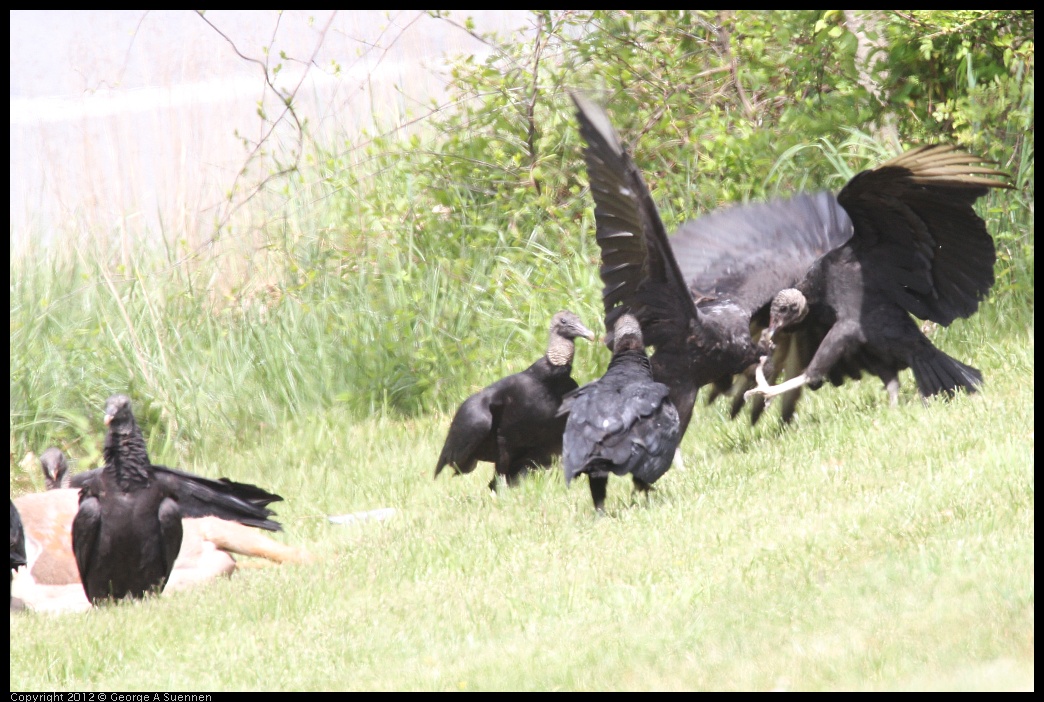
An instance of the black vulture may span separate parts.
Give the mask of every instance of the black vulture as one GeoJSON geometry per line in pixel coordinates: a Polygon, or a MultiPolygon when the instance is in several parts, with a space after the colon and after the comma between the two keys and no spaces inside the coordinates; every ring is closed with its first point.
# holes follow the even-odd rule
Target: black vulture
{"type": "Polygon", "coordinates": [[[594,507],[598,513],[603,512],[609,474],[630,475],[637,490],[645,493],[669,469],[681,437],[679,415],[670,398],[668,386],[654,381],[650,361],[644,348],[641,326],[634,316],[625,313],[616,320],[613,333],[613,355],[605,374],[600,378],[567,395],[560,413],[568,416],[563,439],[563,462],[567,485],[579,474],[587,474],[594,507]]]}
{"type": "Polygon", "coordinates": [[[596,337],[573,312],[559,311],[552,319],[546,354],[525,370],[501,379],[467,398],[455,413],[435,470],[435,478],[449,464],[459,474],[472,473],[478,461],[494,462],[495,472],[489,488],[496,491],[498,476],[503,476],[511,486],[532,466],[547,467],[562,450],[562,436],[566,420],[558,412],[563,396],[579,386],[571,376],[572,362],[575,350],[574,339],[581,337],[592,340],[596,337]]]}
{"type": "MultiPolygon", "coordinates": [[[[38,611],[78,611],[91,606],[81,581],[71,541],[71,530],[79,505],[79,490],[55,488],[43,492],[27,493],[13,500],[22,520],[30,566],[14,577],[12,586],[16,602],[19,598],[31,609],[38,611]]],[[[198,518],[182,517],[183,536],[179,552],[163,592],[182,589],[232,574],[237,568],[237,554],[277,562],[310,562],[313,558],[307,551],[278,542],[259,530],[234,521],[211,516],[198,518]]]]}
{"type": "MultiPolygon", "coordinates": [[[[11,500],[10,513],[10,574],[9,589],[14,577],[14,571],[27,565],[25,537],[22,521],[13,500],[11,500]]],[[[9,603],[12,607],[16,604],[9,594],[9,603]]]]}
{"type": "MultiPolygon", "coordinates": [[[[853,178],[838,196],[823,192],[752,205],[733,206],[686,223],[669,239],[648,189],[602,108],[582,95],[575,96],[595,210],[597,240],[602,253],[603,299],[607,328],[626,310],[638,316],[647,343],[656,349],[651,359],[655,378],[669,386],[685,432],[699,386],[713,384],[712,398],[738,383],[752,388],[756,370],[796,375],[806,368],[829,333],[850,342],[816,366],[818,384],[825,377],[838,384],[865,371],[879,375],[893,393],[895,371],[912,365],[921,392],[951,392],[958,387],[975,388],[978,372],[941,355],[917,330],[907,312],[944,324],[973,313],[993,283],[994,243],[970,205],[991,187],[1010,187],[981,159],[948,146],[920,147],[853,178]],[[771,304],[779,292],[805,280],[813,305],[838,305],[832,310],[818,308],[797,325],[784,321],[769,333],[771,304]],[[833,314],[856,312],[835,332],[833,314]],[[870,334],[875,343],[850,343],[870,334]],[[771,360],[754,365],[771,350],[771,360]],[[835,271],[824,280],[823,270],[835,271]]],[[[792,385],[784,406],[784,418],[791,417],[800,389],[792,385]]],[[[744,403],[743,392],[734,398],[733,416],[744,403]]],[[[755,421],[764,399],[753,396],[755,421]]]]}
{"type": "Polygon", "coordinates": [[[67,459],[63,452],[58,447],[49,447],[40,456],[40,462],[44,477],[46,489],[50,490],[64,488],[71,488],[80,489],[96,475],[100,472],[100,468],[75,474],[70,474],[67,459]]]}
{"type": "Polygon", "coordinates": [[[149,592],[163,590],[181,546],[183,530],[181,516],[214,516],[269,530],[279,530],[281,525],[268,518],[273,514],[266,504],[282,499],[255,486],[225,480],[214,480],[152,464],[148,457],[143,435],[134,418],[129,398],[123,395],[114,395],[106,402],[105,421],[108,426],[104,447],[104,468],[80,490],[79,506],[72,528],[73,552],[87,598],[94,604],[107,599],[140,598],[149,592]]]}
{"type": "Polygon", "coordinates": [[[852,237],[815,261],[795,286],[781,291],[772,299],[767,337],[770,343],[779,330],[807,336],[809,326],[816,331],[799,365],[803,371],[780,385],[769,388],[761,371],[767,358],[758,367],[758,386],[745,395],[770,397],[808,385],[815,390],[840,367],[864,369],[883,379],[893,405],[898,399],[898,371],[911,368],[921,397],[953,394],[960,388],[973,393],[982,385],[982,373],[936,349],[910,315],[944,325],[973,314],[994,284],[995,246],[983,220],[974,213],[973,204],[992,187],[1010,187],[1007,183],[982,176],[1004,175],[999,171],[978,165],[982,160],[946,145],[915,148],[873,170],[858,173],[839,193],[836,202],[851,218],[852,237]]]}

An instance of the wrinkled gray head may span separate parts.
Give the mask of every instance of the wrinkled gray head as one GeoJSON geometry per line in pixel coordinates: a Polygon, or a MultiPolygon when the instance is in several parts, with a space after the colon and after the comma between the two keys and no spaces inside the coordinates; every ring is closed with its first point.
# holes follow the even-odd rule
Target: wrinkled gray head
{"type": "Polygon", "coordinates": [[[803,320],[808,312],[806,297],[797,289],[789,288],[781,291],[774,297],[770,309],[770,322],[768,332],[769,340],[775,332],[786,328],[803,320]]]}
{"type": "Polygon", "coordinates": [[[553,365],[560,366],[571,364],[575,349],[573,339],[580,337],[593,340],[595,336],[593,332],[582,324],[578,316],[571,312],[563,310],[555,314],[551,322],[549,339],[546,356],[553,365]]]}
{"type": "Polygon", "coordinates": [[[550,328],[550,333],[566,339],[574,339],[580,337],[590,340],[594,340],[595,334],[583,324],[577,315],[567,310],[563,310],[555,314],[552,320],[550,328]]]}
{"type": "Polygon", "coordinates": [[[613,332],[613,349],[614,353],[625,348],[644,348],[644,343],[640,324],[636,317],[630,314],[624,314],[615,322],[613,332]]]}
{"type": "Polygon", "coordinates": [[[104,423],[112,430],[117,431],[135,425],[131,407],[131,403],[130,398],[125,395],[117,394],[108,398],[106,402],[104,423]]]}
{"type": "Polygon", "coordinates": [[[61,450],[56,447],[49,447],[40,457],[40,461],[44,477],[46,487],[48,490],[66,487],[68,479],[68,466],[66,458],[61,450]]]}

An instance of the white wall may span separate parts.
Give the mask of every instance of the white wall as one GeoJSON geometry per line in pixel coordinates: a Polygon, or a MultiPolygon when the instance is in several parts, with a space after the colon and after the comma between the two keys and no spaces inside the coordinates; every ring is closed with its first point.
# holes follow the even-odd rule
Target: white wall
{"type": "MultiPolygon", "coordinates": [[[[47,241],[59,227],[89,236],[145,236],[159,228],[191,235],[209,229],[247,154],[235,132],[256,140],[265,128],[257,115],[258,102],[264,95],[261,67],[236,55],[228,41],[192,11],[11,11],[11,251],[31,237],[47,241]]],[[[439,69],[443,52],[485,54],[487,47],[450,22],[430,18],[420,11],[288,11],[279,16],[273,11],[208,11],[205,16],[248,57],[264,60],[266,44],[272,66],[279,61],[279,51],[302,62],[316,55],[295,102],[323,133],[353,133],[372,124],[374,110],[384,125],[425,113],[429,98],[440,95],[445,81],[439,69]],[[341,65],[340,75],[335,75],[330,62],[341,65]]],[[[457,25],[472,14],[479,31],[513,32],[529,26],[529,16],[521,11],[453,12],[457,25]]],[[[295,86],[305,69],[300,62],[282,60],[281,87],[295,86]]],[[[279,107],[269,100],[265,108],[274,113],[279,107]]]]}

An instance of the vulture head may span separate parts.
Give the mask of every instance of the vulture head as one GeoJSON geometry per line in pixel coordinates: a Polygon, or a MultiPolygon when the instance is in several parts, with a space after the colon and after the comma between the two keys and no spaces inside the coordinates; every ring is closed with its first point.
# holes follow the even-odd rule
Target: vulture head
{"type": "Polygon", "coordinates": [[[548,359],[555,365],[561,366],[572,362],[574,351],[573,340],[580,337],[590,340],[595,340],[595,334],[582,323],[578,316],[569,311],[564,310],[555,314],[550,325],[550,335],[547,354],[548,359]]]}
{"type": "Polygon", "coordinates": [[[805,296],[798,289],[789,288],[781,291],[773,298],[770,309],[770,323],[766,333],[768,340],[771,344],[772,337],[776,332],[787,328],[802,321],[808,315],[808,306],[805,296]]]}
{"type": "Polygon", "coordinates": [[[49,447],[40,457],[40,461],[44,476],[46,486],[48,490],[65,487],[68,471],[68,464],[65,456],[61,450],[56,447],[49,447]]]}
{"type": "Polygon", "coordinates": [[[615,322],[613,333],[613,350],[614,354],[618,353],[624,350],[638,349],[639,350],[644,349],[643,337],[640,324],[635,316],[628,314],[624,314],[615,322]]]}
{"type": "Polygon", "coordinates": [[[135,425],[130,398],[125,395],[119,394],[109,397],[106,402],[104,422],[112,432],[119,433],[126,433],[132,430],[135,425]]]}

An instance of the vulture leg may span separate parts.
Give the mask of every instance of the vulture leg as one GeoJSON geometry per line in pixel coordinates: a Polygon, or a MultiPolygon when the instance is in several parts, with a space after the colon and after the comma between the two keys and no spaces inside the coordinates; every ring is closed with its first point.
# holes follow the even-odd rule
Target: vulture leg
{"type": "Polygon", "coordinates": [[[504,437],[498,437],[497,442],[497,459],[495,463],[495,473],[489,485],[489,489],[495,493],[498,489],[500,481],[505,480],[509,485],[513,484],[511,472],[511,454],[504,437]]]}
{"type": "Polygon", "coordinates": [[[754,387],[755,383],[748,375],[744,373],[736,376],[736,385],[738,389],[733,395],[729,413],[731,418],[735,419],[745,404],[745,400],[744,396],[746,391],[754,387]]]}
{"type": "Polygon", "coordinates": [[[636,477],[632,476],[632,479],[635,491],[641,493],[644,497],[646,506],[648,506],[649,496],[649,492],[655,489],[653,486],[643,481],[636,477]]]}
{"type": "Polygon", "coordinates": [[[597,476],[589,474],[590,491],[596,512],[600,514],[604,514],[604,503],[607,492],[608,475],[597,476]]]}
{"type": "MultiPolygon", "coordinates": [[[[805,366],[805,358],[815,357],[813,351],[808,348],[808,340],[798,335],[790,335],[787,351],[783,361],[783,366],[787,376],[793,377],[799,374],[805,366]]],[[[785,394],[782,400],[781,418],[784,423],[788,423],[792,420],[795,413],[797,404],[802,394],[802,388],[798,388],[785,394]]]]}
{"type": "Polygon", "coordinates": [[[672,466],[679,470],[683,471],[686,470],[682,454],[679,447],[675,449],[674,457],[672,462],[672,466]]]}
{"type": "Polygon", "coordinates": [[[899,394],[899,381],[897,375],[890,375],[885,382],[885,386],[889,396],[889,403],[892,408],[898,406],[899,394]]]}
{"type": "Polygon", "coordinates": [[[510,487],[516,487],[519,483],[520,479],[524,478],[530,472],[530,461],[526,460],[527,461],[517,462],[511,468],[507,476],[507,482],[510,487]]]}

